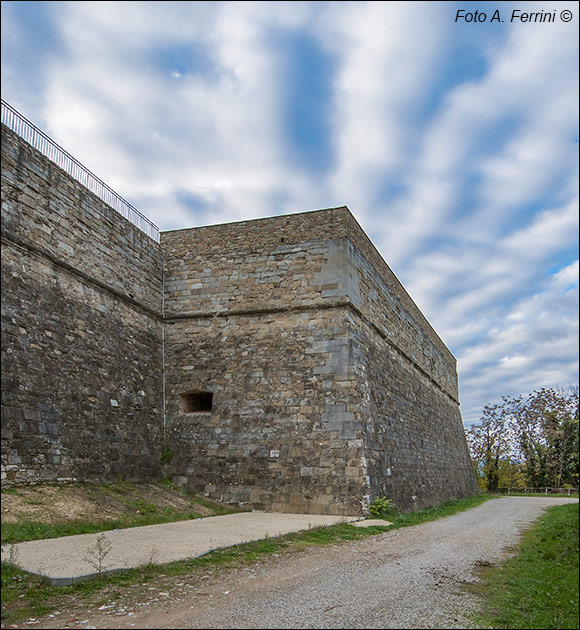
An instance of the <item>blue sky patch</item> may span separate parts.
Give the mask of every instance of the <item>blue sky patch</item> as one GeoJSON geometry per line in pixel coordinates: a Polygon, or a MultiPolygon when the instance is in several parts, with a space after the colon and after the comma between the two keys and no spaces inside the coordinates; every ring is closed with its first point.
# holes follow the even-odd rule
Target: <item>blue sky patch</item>
{"type": "Polygon", "coordinates": [[[307,169],[312,169],[317,172],[330,168],[333,160],[331,140],[332,85],[336,64],[332,56],[322,48],[312,36],[305,32],[289,30],[287,31],[275,31],[271,36],[273,50],[280,61],[281,73],[279,79],[282,98],[282,118],[289,151],[294,162],[307,169]]]}
{"type": "Polygon", "coordinates": [[[152,49],[149,54],[154,64],[163,71],[176,77],[189,76],[200,76],[205,77],[214,75],[215,69],[215,65],[208,52],[201,44],[191,42],[180,44],[172,44],[152,49]]]}

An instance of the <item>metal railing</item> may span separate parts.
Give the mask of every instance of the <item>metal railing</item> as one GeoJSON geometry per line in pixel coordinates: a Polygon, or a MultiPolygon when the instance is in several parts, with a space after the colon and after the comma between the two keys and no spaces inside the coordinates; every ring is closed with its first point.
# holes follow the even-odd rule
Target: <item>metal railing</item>
{"type": "Polygon", "coordinates": [[[70,175],[149,236],[156,242],[160,241],[159,228],[100,179],[86,168],[66,151],[6,102],[2,98],[1,103],[1,122],[70,175]]]}
{"type": "Polygon", "coordinates": [[[496,492],[507,494],[543,494],[547,495],[554,494],[566,494],[567,496],[578,494],[578,488],[570,487],[517,487],[502,487],[497,489],[496,492]]]}

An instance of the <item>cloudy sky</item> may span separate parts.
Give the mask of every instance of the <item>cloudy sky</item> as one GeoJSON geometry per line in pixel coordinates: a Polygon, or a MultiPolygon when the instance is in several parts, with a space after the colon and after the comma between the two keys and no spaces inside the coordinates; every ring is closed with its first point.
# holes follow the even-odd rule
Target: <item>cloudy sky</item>
{"type": "Polygon", "coordinates": [[[483,405],[541,387],[565,386],[578,381],[578,2],[88,2],[2,2],[2,96],[164,230],[347,205],[458,360],[462,412],[466,426],[479,419],[483,405]],[[520,20],[535,11],[535,22],[520,20]]]}

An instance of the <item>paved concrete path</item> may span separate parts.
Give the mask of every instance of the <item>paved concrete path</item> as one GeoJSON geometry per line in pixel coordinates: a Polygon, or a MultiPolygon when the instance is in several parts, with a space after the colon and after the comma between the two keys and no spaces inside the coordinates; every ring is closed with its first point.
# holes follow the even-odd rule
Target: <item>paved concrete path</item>
{"type": "Polygon", "coordinates": [[[162,564],[203,555],[216,549],[317,527],[357,521],[358,517],[327,516],[321,515],[248,512],[156,525],[19,543],[14,545],[2,545],[1,561],[10,561],[26,571],[43,576],[56,585],[67,585],[93,577],[101,566],[101,573],[117,571],[149,564],[162,564]]]}

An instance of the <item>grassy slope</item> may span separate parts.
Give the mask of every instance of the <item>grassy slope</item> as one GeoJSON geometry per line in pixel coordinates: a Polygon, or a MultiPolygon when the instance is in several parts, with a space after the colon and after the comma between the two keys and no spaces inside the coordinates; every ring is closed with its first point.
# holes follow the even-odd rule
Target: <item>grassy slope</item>
{"type": "MultiPolygon", "coordinates": [[[[100,485],[92,484],[75,484],[73,488],[89,502],[93,501],[95,505],[101,507],[101,513],[113,513],[115,517],[104,519],[99,517],[99,508],[95,507],[95,513],[88,517],[82,518],[77,516],[70,518],[64,517],[41,520],[32,516],[19,516],[17,522],[2,522],[2,544],[11,544],[25,541],[99,532],[132,527],[165,523],[238,512],[238,508],[190,494],[167,480],[155,485],[158,497],[165,500],[166,506],[152,501],[151,496],[144,496],[139,486],[128,482],[106,483],[100,485]]],[[[3,496],[11,494],[26,494],[25,490],[14,489],[2,492],[3,496]]],[[[52,489],[59,488],[65,495],[70,486],[51,486],[52,489]]],[[[34,500],[24,501],[33,504],[42,504],[42,500],[34,500]]],[[[45,512],[49,512],[48,505],[45,512]]]]}

